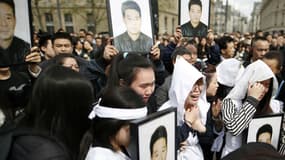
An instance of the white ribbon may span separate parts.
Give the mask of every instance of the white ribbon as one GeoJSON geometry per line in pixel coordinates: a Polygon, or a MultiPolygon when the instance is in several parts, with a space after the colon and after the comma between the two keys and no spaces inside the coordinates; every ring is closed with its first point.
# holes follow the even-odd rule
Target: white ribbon
{"type": "Polygon", "coordinates": [[[89,119],[92,119],[96,117],[97,116],[101,118],[110,118],[122,120],[127,120],[138,119],[146,116],[147,114],[147,107],[145,107],[137,109],[133,109],[131,108],[127,109],[117,108],[113,108],[105,106],[101,106],[100,107],[99,102],[93,109],[89,115],[89,119]]]}

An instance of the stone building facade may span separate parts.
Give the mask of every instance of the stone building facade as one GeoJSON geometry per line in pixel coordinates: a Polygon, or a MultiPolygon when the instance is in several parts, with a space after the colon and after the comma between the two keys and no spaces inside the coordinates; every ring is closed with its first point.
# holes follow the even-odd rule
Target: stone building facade
{"type": "Polygon", "coordinates": [[[270,32],[275,31],[285,31],[285,1],[283,0],[263,0],[262,3],[262,5],[260,11],[260,28],[261,30],[270,32]]]}

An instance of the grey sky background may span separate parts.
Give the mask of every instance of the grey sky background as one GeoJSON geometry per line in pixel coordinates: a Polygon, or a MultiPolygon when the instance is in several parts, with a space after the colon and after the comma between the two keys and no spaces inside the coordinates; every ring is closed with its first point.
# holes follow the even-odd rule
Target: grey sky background
{"type": "MultiPolygon", "coordinates": [[[[242,12],[241,13],[241,14],[248,17],[249,18],[251,13],[253,9],[254,2],[260,2],[263,0],[228,0],[228,3],[234,7],[236,9],[242,12]]],[[[226,4],[226,0],[224,0],[224,4],[226,4]]]]}

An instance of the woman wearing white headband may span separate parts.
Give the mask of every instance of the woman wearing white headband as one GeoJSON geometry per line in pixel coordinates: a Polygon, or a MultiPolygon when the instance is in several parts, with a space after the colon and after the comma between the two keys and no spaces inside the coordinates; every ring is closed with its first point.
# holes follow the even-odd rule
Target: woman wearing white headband
{"type": "Polygon", "coordinates": [[[92,123],[91,127],[90,132],[93,138],[92,142],[92,146],[87,153],[86,160],[108,160],[112,159],[117,160],[129,160],[131,159],[126,151],[126,147],[128,146],[130,139],[130,130],[129,121],[135,119],[141,118],[147,115],[147,109],[143,100],[137,93],[128,87],[114,87],[114,88],[106,90],[103,94],[102,98],[99,103],[93,108],[93,112],[91,114],[92,118],[92,123]]]}

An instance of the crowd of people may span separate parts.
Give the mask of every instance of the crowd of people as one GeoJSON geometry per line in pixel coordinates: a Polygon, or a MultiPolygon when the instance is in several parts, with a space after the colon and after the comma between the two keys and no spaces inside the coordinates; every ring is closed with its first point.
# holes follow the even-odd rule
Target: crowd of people
{"type": "MultiPolygon", "coordinates": [[[[267,131],[258,129],[257,143],[246,145],[245,138],[249,124],[255,116],[262,116],[278,113],[284,113],[285,93],[284,79],[285,75],[284,63],[285,47],[285,34],[281,32],[267,33],[260,31],[253,33],[231,33],[217,34],[211,29],[207,30],[206,36],[198,37],[183,37],[182,27],[178,26],[173,35],[157,35],[147,55],[134,52],[122,52],[113,45],[113,38],[108,35],[95,34],[82,28],[76,33],[68,33],[61,29],[54,33],[48,33],[41,31],[34,33],[33,46],[29,47],[11,32],[7,33],[0,37],[0,160],[35,159],[49,159],[124,160],[133,159],[128,151],[131,136],[130,127],[130,120],[139,119],[172,107],[177,108],[176,148],[178,160],[203,160],[234,159],[254,155],[261,158],[284,159],[285,151],[285,122],[281,128],[280,147],[275,148],[269,144],[271,140],[264,140],[259,134],[272,134],[272,127],[267,131]],[[247,152],[249,145],[260,149],[247,152]]],[[[159,126],[151,137],[151,155],[148,159],[167,159],[167,133],[164,126],[159,126]],[[162,150],[156,148],[160,145],[164,146],[162,150]]],[[[7,15],[5,22],[0,22],[0,34],[3,25],[15,23],[14,4],[6,0],[0,0],[0,7],[6,7],[7,15]]]]}

